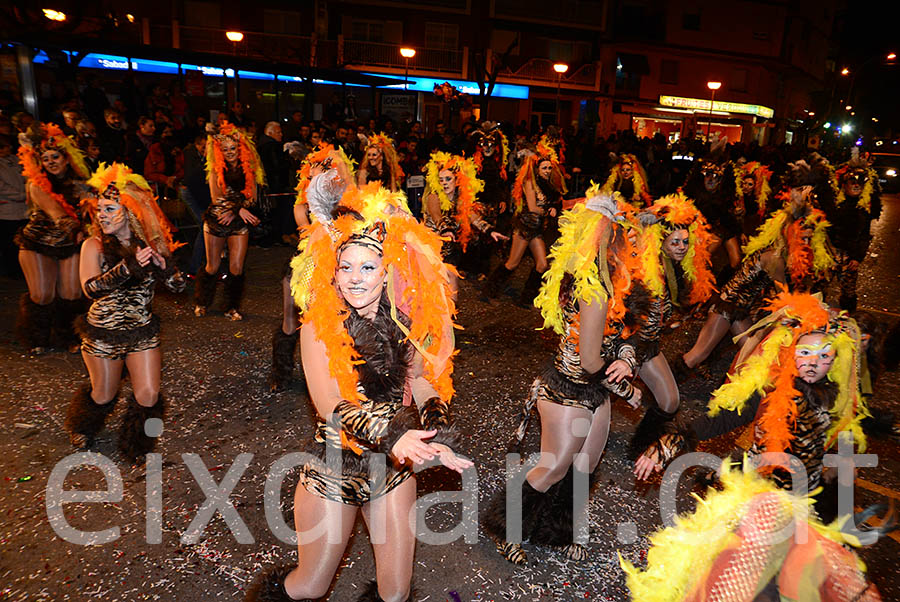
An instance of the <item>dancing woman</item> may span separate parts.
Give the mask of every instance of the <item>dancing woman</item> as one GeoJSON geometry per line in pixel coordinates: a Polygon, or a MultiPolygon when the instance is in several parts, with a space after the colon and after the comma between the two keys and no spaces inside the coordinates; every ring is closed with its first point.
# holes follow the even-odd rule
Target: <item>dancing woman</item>
{"type": "MultiPolygon", "coordinates": [[[[445,263],[458,268],[468,245],[474,237],[473,229],[495,241],[505,240],[509,238],[494,230],[493,226],[482,218],[483,209],[476,197],[484,190],[484,182],[477,177],[474,162],[457,155],[438,151],[433,153],[426,167],[426,184],[424,196],[425,224],[444,239],[441,252],[445,263]]],[[[458,289],[458,272],[451,270],[451,289],[455,297],[458,289]]]]}
{"type": "Polygon", "coordinates": [[[325,596],[342,559],[360,509],[372,535],[377,577],[360,600],[406,601],[410,594],[416,533],[409,529],[409,516],[417,498],[413,467],[437,457],[444,466],[460,472],[473,464],[453,454],[458,442],[450,412],[453,303],[447,268],[440,261],[440,239],[409,215],[403,197],[372,185],[345,193],[330,222],[312,224],[305,252],[295,259],[292,283],[302,315],[301,354],[311,399],[318,415],[313,457],[303,465],[295,497],[295,527],[299,535],[299,566],[270,571],[248,593],[247,600],[298,600],[325,596]],[[387,454],[387,467],[381,460],[372,454],[387,454]]]}
{"type": "Polygon", "coordinates": [[[602,189],[604,193],[610,194],[617,192],[630,204],[638,208],[649,206],[653,201],[647,181],[646,173],[636,156],[632,154],[623,154],[618,157],[618,161],[611,171],[602,189]]]}
{"type": "Polygon", "coordinates": [[[573,516],[575,482],[588,479],[598,464],[607,441],[610,421],[609,389],[633,374],[625,358],[611,361],[604,334],[610,323],[620,320],[625,312],[624,299],[629,294],[637,268],[635,250],[619,217],[615,199],[607,195],[591,196],[587,201],[562,215],[560,237],[551,254],[552,260],[545,282],[535,302],[543,313],[545,326],[552,327],[561,337],[554,360],[533,383],[526,407],[537,405],[541,427],[541,454],[539,463],[526,474],[520,496],[509,488],[493,499],[484,520],[485,529],[498,542],[498,552],[517,565],[528,560],[520,542],[509,540],[506,507],[520,498],[522,513],[521,536],[530,543],[560,547],[571,559],[582,560],[588,555],[586,549],[574,541],[573,516]]]}
{"type": "Polygon", "coordinates": [[[290,281],[291,274],[290,261],[305,248],[305,236],[312,221],[329,221],[332,210],[348,186],[352,186],[354,181],[353,165],[341,149],[335,149],[331,144],[324,144],[305,158],[298,173],[297,193],[294,206],[294,216],[301,238],[297,251],[285,266],[282,282],[283,302],[282,325],[274,330],[272,344],[272,369],[270,377],[270,388],[273,392],[282,390],[293,379],[294,356],[299,335],[299,314],[291,292],[290,281]]]}
{"type": "Polygon", "coordinates": [[[233,321],[243,320],[239,306],[243,295],[245,277],[243,269],[249,241],[249,226],[257,226],[260,220],[250,210],[256,203],[258,188],[265,183],[263,168],[253,142],[245,132],[226,122],[217,129],[211,128],[207,141],[207,173],[212,201],[204,216],[204,232],[207,262],[204,269],[197,272],[194,314],[199,317],[205,316],[214,296],[222,254],[227,244],[228,250],[228,274],[225,282],[226,308],[225,315],[233,321]]]}
{"type": "Polygon", "coordinates": [[[77,211],[80,202],[87,192],[84,182],[90,175],[81,152],[56,124],[33,122],[26,133],[19,135],[20,147],[18,152],[26,182],[26,195],[29,211],[28,222],[14,238],[19,250],[19,259],[28,287],[28,293],[22,297],[17,324],[18,334],[33,355],[43,354],[51,347],[51,331],[55,329],[62,345],[77,352],[77,337],[73,329],[73,321],[84,309],[78,276],[79,246],[83,238],[82,223],[77,211]]]}
{"type": "Polygon", "coordinates": [[[742,224],[743,234],[741,238],[744,241],[755,233],[758,228],[768,217],[772,210],[770,203],[771,192],[770,182],[772,171],[760,163],[755,161],[735,164],[734,169],[738,201],[736,212],[742,224]]]}
{"type": "Polygon", "coordinates": [[[94,218],[97,231],[83,243],[80,261],[81,286],[92,304],[79,328],[82,339],[82,355],[91,380],[81,386],[69,404],[66,423],[73,445],[82,448],[89,447],[115,405],[124,366],[128,369],[133,388],[122,424],[119,445],[127,457],[134,459],[152,450],[156,441],[144,431],[146,419],[163,418],[165,406],[160,390],[161,360],[158,317],[152,313],[151,306],[156,282],[161,281],[172,292],[181,292],[186,285],[170,253],[178,246],[173,242],[169,223],[154,200],[151,188],[144,179],[122,164],[115,163],[107,168],[104,164],[87,183],[100,195],[84,201],[94,218]]]}
{"type": "Polygon", "coordinates": [[[775,293],[775,283],[786,284],[791,291],[809,290],[813,280],[820,278],[835,263],[828,250],[826,229],[829,225],[822,212],[809,206],[810,187],[792,188],[791,199],[784,208],[774,213],[760,228],[757,235],[749,240],[743,248],[745,256],[739,270],[722,288],[722,292],[712,305],[707,318],[692,348],[676,361],[675,372],[683,377],[691,375],[695,367],[704,362],[729,330],[735,335],[743,334],[751,325],[765,299],[775,293]]]}
{"type": "Polygon", "coordinates": [[[396,192],[401,190],[404,174],[392,139],[382,133],[369,136],[363,163],[357,172],[357,185],[361,187],[372,182],[379,182],[385,189],[396,192]]]}
{"type": "Polygon", "coordinates": [[[517,175],[512,194],[515,210],[511,248],[507,261],[497,267],[487,280],[484,295],[489,298],[496,297],[524,257],[526,250],[530,250],[535,262],[534,270],[530,274],[522,291],[520,303],[531,304],[540,285],[542,275],[548,269],[547,250],[543,236],[552,219],[558,215],[562,207],[562,197],[566,192],[564,177],[555,150],[542,144],[538,144],[536,154],[529,156],[517,175]]]}

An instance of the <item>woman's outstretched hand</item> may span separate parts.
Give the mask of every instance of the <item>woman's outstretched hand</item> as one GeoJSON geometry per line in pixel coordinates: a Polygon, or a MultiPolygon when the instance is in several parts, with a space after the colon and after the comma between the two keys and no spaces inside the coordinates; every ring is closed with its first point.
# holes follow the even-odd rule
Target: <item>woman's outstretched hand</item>
{"type": "Polygon", "coordinates": [[[439,453],[435,446],[429,444],[423,440],[428,439],[434,436],[437,431],[432,429],[428,431],[411,429],[405,432],[401,437],[393,446],[390,453],[397,459],[398,463],[422,464],[426,461],[432,460],[439,453]]]}
{"type": "Polygon", "coordinates": [[[632,374],[631,368],[628,363],[623,360],[616,360],[610,364],[606,371],[606,375],[611,383],[617,383],[624,378],[630,378],[632,374]]]}
{"type": "Polygon", "coordinates": [[[247,209],[242,207],[239,211],[239,215],[245,222],[251,226],[255,226],[259,225],[260,221],[254,214],[247,209]]]}
{"type": "Polygon", "coordinates": [[[635,477],[640,480],[644,480],[649,478],[655,472],[662,471],[662,465],[659,459],[659,453],[656,445],[650,447],[636,460],[634,470],[635,477]]]}
{"type": "Polygon", "coordinates": [[[431,444],[431,447],[437,450],[441,464],[446,467],[457,472],[461,473],[466,469],[471,467],[475,464],[467,459],[456,456],[452,449],[443,444],[431,444]]]}

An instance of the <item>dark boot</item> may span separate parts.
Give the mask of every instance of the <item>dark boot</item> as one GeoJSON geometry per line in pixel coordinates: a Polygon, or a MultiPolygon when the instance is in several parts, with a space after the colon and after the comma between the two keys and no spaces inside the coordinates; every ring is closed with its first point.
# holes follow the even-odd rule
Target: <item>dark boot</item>
{"type": "Polygon", "coordinates": [[[654,404],[653,406],[649,407],[637,427],[633,435],[629,445],[628,458],[633,461],[637,459],[645,450],[659,439],[666,432],[666,428],[677,415],[677,411],[669,413],[664,411],[654,404]]]}
{"type": "Polygon", "coordinates": [[[579,503],[577,510],[579,514],[584,512],[589,498],[593,483],[593,475],[587,475],[588,486],[587,495],[583,500],[575,500],[574,489],[575,467],[571,466],[562,480],[552,486],[547,492],[552,498],[546,507],[544,516],[537,521],[529,539],[532,543],[560,548],[569,559],[580,561],[587,560],[587,551],[582,545],[575,543],[574,521],[576,516],[576,501],[579,503]]]}
{"type": "Polygon", "coordinates": [[[505,264],[501,263],[488,277],[483,288],[483,298],[489,299],[496,298],[500,293],[506,283],[514,272],[505,268],[505,264]]]}
{"type": "Polygon", "coordinates": [[[53,318],[53,304],[41,305],[33,302],[27,292],[20,298],[20,308],[16,325],[16,332],[22,343],[30,352],[37,355],[44,353],[50,349],[50,341],[53,318]]]}
{"type": "Polygon", "coordinates": [[[54,329],[58,346],[73,353],[78,351],[80,344],[80,339],[76,333],[74,325],[76,318],[86,312],[86,304],[83,298],[74,299],[72,300],[59,298],[55,301],[54,324],[54,329]]]}
{"type": "Polygon", "coordinates": [[[70,401],[66,411],[65,427],[69,434],[72,445],[81,449],[88,449],[93,443],[95,438],[103,428],[107,417],[114,410],[116,398],[104,404],[98,404],[91,398],[92,385],[88,382],[81,385],[70,401]]]}
{"type": "Polygon", "coordinates": [[[534,306],[534,301],[540,289],[542,278],[542,274],[536,270],[532,269],[525,283],[520,295],[518,303],[521,307],[530,308],[534,306]]]}
{"type": "Polygon", "coordinates": [[[165,412],[165,404],[163,396],[159,395],[156,403],[150,407],[141,406],[136,400],[133,393],[128,398],[128,405],[120,429],[119,448],[127,458],[133,461],[153,451],[156,444],[156,437],[149,437],[144,429],[146,421],[153,418],[163,419],[165,412]]]}
{"type": "Polygon", "coordinates": [[[294,359],[299,333],[285,334],[279,325],[273,333],[272,344],[272,365],[270,377],[270,390],[274,392],[283,390],[293,379],[294,359]]]}
{"type": "Polygon", "coordinates": [[[225,312],[227,317],[234,321],[242,320],[243,316],[239,312],[244,290],[245,274],[235,275],[229,272],[224,284],[226,301],[225,312]]]}
{"type": "MultiPolygon", "coordinates": [[[[385,602],[379,595],[376,581],[373,580],[369,582],[356,600],[356,602],[385,602]]],[[[408,601],[413,599],[414,593],[415,592],[411,591],[406,599],[408,601]]]]}
{"type": "MultiPolygon", "coordinates": [[[[507,541],[506,487],[492,498],[483,517],[482,522],[484,529],[496,541],[498,551],[509,561],[517,565],[526,564],[527,556],[520,543],[507,541]]],[[[554,487],[546,492],[537,491],[525,480],[522,485],[521,493],[522,523],[522,540],[529,540],[537,525],[547,513],[546,508],[553,503],[554,487]]]]}
{"type": "Polygon", "coordinates": [[[216,275],[208,273],[205,268],[201,268],[197,273],[195,281],[195,293],[194,298],[195,310],[195,315],[199,317],[205,315],[214,298],[217,283],[218,279],[216,275]]]}
{"type": "MultiPolygon", "coordinates": [[[[258,576],[253,582],[247,591],[244,598],[244,602],[304,602],[301,600],[295,600],[288,596],[284,588],[284,581],[293,568],[290,566],[282,566],[269,569],[258,576]]],[[[306,602],[314,602],[306,598],[306,602]]]]}
{"type": "Polygon", "coordinates": [[[851,313],[856,311],[858,303],[858,297],[855,295],[848,295],[842,294],[839,298],[839,303],[840,309],[844,310],[851,313]]]}

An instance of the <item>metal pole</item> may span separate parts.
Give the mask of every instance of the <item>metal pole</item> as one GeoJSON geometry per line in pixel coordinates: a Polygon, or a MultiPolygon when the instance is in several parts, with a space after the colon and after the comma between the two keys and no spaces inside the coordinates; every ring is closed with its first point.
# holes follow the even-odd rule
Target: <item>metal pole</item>
{"type": "Polygon", "coordinates": [[[714,103],[715,90],[713,88],[711,91],[711,102],[709,114],[708,119],[707,131],[706,135],[707,139],[707,143],[711,148],[710,133],[711,123],[713,107],[714,103]]]}
{"type": "Polygon", "coordinates": [[[408,91],[408,78],[409,62],[409,58],[405,58],[405,88],[404,86],[405,91],[408,91]]]}
{"type": "Polygon", "coordinates": [[[556,121],[557,127],[561,127],[560,120],[560,96],[561,78],[561,74],[562,73],[558,72],[558,80],[556,100],[556,121]]]}

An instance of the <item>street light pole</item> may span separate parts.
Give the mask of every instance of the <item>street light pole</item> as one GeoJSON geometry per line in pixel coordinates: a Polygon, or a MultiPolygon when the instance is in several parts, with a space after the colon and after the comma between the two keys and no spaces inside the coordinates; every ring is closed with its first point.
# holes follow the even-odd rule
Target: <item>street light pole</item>
{"type": "Polygon", "coordinates": [[[416,52],[414,48],[407,47],[403,47],[399,49],[401,55],[405,60],[405,82],[404,89],[408,92],[408,82],[409,60],[415,56],[416,52]]]}
{"type": "Polygon", "coordinates": [[[706,138],[707,145],[711,148],[710,134],[713,109],[714,103],[714,99],[716,90],[720,89],[723,83],[716,81],[708,81],[707,86],[711,92],[711,100],[708,119],[706,138]]]}
{"type": "Polygon", "coordinates": [[[560,95],[561,79],[563,73],[567,72],[569,66],[565,63],[554,63],[553,68],[557,75],[557,83],[556,106],[556,121],[557,127],[561,127],[560,95]]]}

